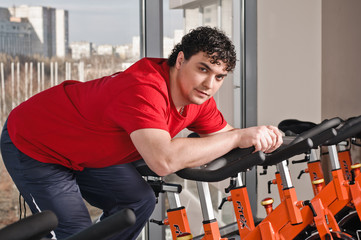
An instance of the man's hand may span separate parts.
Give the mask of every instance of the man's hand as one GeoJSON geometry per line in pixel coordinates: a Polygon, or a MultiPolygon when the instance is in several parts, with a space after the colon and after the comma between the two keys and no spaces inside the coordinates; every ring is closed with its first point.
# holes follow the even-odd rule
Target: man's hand
{"type": "Polygon", "coordinates": [[[253,146],[255,147],[255,151],[261,151],[267,153],[273,152],[276,149],[281,145],[283,141],[282,139],[282,135],[281,131],[277,128],[273,126],[259,126],[255,127],[251,127],[242,129],[234,129],[231,131],[238,131],[239,138],[238,147],[241,148],[247,148],[253,146]]]}

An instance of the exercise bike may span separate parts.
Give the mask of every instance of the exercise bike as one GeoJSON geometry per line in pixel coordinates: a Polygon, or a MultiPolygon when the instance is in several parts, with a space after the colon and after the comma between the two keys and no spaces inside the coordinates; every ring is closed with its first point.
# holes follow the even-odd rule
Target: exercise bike
{"type": "MultiPolygon", "coordinates": [[[[56,216],[53,212],[47,210],[32,215],[9,225],[1,229],[0,230],[0,240],[49,240],[51,239],[44,237],[56,228],[58,224],[58,220],[56,216]]],[[[71,236],[63,240],[104,240],[134,224],[136,220],[136,217],[132,209],[124,209],[87,228],[82,231],[71,236]]]]}

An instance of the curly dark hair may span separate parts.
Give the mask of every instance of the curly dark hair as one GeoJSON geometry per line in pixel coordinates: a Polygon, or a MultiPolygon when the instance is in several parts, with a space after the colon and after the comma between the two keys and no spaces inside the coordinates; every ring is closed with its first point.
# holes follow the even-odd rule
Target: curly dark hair
{"type": "Polygon", "coordinates": [[[188,34],[184,35],[180,43],[177,44],[173,49],[168,59],[168,66],[174,66],[179,52],[182,51],[186,60],[199,52],[205,52],[211,60],[210,62],[213,64],[219,64],[219,59],[227,65],[226,71],[231,71],[235,68],[236,62],[236,55],[235,48],[233,44],[229,38],[225,34],[225,33],[218,29],[205,26],[202,26],[195,29],[191,30],[188,34]]]}

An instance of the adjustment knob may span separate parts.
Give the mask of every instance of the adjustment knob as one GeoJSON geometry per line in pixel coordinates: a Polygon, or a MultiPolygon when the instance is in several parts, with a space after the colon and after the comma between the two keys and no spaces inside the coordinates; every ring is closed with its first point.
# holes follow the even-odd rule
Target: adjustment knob
{"type": "Polygon", "coordinates": [[[261,201],[261,205],[264,206],[267,214],[268,216],[273,210],[273,205],[274,199],[272,198],[266,198],[261,201]]]}
{"type": "Polygon", "coordinates": [[[316,188],[316,195],[321,191],[323,187],[324,179],[322,178],[318,179],[316,179],[313,181],[312,182],[313,186],[314,184],[316,188]]]}

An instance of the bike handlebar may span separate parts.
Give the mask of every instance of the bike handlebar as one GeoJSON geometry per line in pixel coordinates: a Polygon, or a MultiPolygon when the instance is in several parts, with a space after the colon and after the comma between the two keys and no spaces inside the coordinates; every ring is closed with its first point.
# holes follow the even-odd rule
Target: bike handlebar
{"type": "MultiPolygon", "coordinates": [[[[241,172],[245,172],[254,166],[261,164],[265,159],[265,154],[259,151],[254,153],[255,149],[253,146],[248,148],[236,148],[232,150],[226,154],[200,167],[189,168],[181,169],[175,174],[184,179],[207,182],[217,182],[225,179],[231,176],[234,176],[241,172]]],[[[196,133],[192,133],[187,137],[196,138],[200,136],[196,133]]]]}
{"type": "Polygon", "coordinates": [[[213,182],[217,182],[238,174],[238,173],[246,171],[256,165],[260,165],[265,159],[265,154],[259,151],[254,153],[253,154],[254,148],[241,149],[239,148],[233,150],[221,157],[216,159],[209,163],[203,166],[196,168],[185,168],[175,173],[182,178],[196,181],[213,182]]]}
{"type": "Polygon", "coordinates": [[[266,160],[263,163],[264,166],[274,165],[282,161],[290,158],[296,155],[304,153],[308,151],[313,147],[316,147],[324,143],[328,140],[334,138],[337,134],[336,130],[332,127],[338,126],[342,120],[339,118],[334,118],[329,120],[325,120],[318,125],[304,132],[299,134],[289,145],[282,146],[274,152],[266,156],[266,160]]]}
{"type": "Polygon", "coordinates": [[[321,133],[317,136],[315,136],[311,138],[314,144],[314,147],[318,147],[318,146],[326,144],[325,143],[325,142],[337,136],[337,132],[336,129],[332,128],[329,129],[321,133]]]}
{"type": "MultiPolygon", "coordinates": [[[[58,224],[58,220],[55,214],[48,210],[42,211],[44,212],[37,213],[19,221],[9,225],[0,230],[0,239],[7,240],[45,240],[44,236],[56,228],[58,224]]],[[[133,210],[126,208],[89,227],[84,230],[69,237],[63,240],[103,240],[107,239],[114,234],[132,225],[136,222],[136,217],[133,210]]]]}
{"type": "Polygon", "coordinates": [[[304,153],[311,149],[313,147],[313,143],[311,139],[309,138],[308,138],[298,142],[293,142],[288,145],[284,146],[282,146],[278,149],[275,151],[271,153],[266,155],[266,160],[260,165],[267,166],[274,165],[285,160],[297,155],[304,153]]]}
{"type": "MultiPolygon", "coordinates": [[[[342,119],[338,118],[334,118],[329,120],[324,121],[315,127],[300,134],[292,141],[288,145],[284,145],[272,153],[266,155],[262,152],[258,152],[254,153],[254,147],[243,149],[238,148],[231,151],[223,156],[216,159],[203,166],[192,168],[187,168],[180,170],[176,173],[179,177],[190,180],[209,182],[217,182],[238,174],[238,173],[246,171],[256,165],[261,165],[265,166],[274,165],[282,161],[303,153],[305,153],[310,150],[313,146],[317,146],[329,139],[336,136],[336,132],[332,127],[339,125],[342,119]]],[[[138,169],[147,168],[146,164],[143,161],[138,169]]],[[[197,137],[197,135],[193,133],[190,137],[197,137]]],[[[144,173],[148,171],[140,171],[144,173]]]]}
{"type": "Polygon", "coordinates": [[[316,144],[315,139],[315,137],[319,138],[319,135],[329,129],[339,126],[342,121],[342,119],[335,117],[336,118],[328,119],[323,121],[319,124],[312,128],[299,134],[292,143],[300,142],[301,141],[305,139],[310,138],[314,141],[314,146],[316,147],[324,142],[319,140],[321,140],[326,141],[322,139],[318,140],[319,144],[316,144]]]}
{"type": "Polygon", "coordinates": [[[0,239],[15,240],[38,240],[40,239],[56,228],[58,224],[58,220],[55,214],[48,210],[40,212],[18,221],[7,226],[0,230],[0,239]]]}
{"type": "Polygon", "coordinates": [[[336,128],[337,132],[337,136],[327,141],[324,145],[331,146],[329,145],[334,145],[348,138],[353,137],[361,132],[361,116],[356,117],[346,120],[339,128],[336,128]]]}
{"type": "Polygon", "coordinates": [[[69,237],[63,240],[102,240],[107,239],[114,234],[132,225],[136,222],[136,217],[133,210],[125,208],[114,214],[95,224],[80,232],[69,237]]]}

